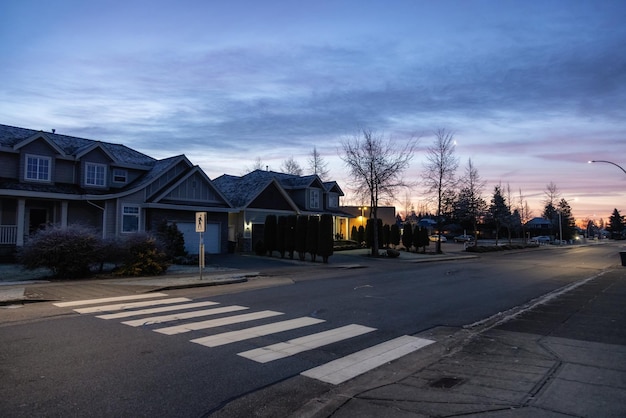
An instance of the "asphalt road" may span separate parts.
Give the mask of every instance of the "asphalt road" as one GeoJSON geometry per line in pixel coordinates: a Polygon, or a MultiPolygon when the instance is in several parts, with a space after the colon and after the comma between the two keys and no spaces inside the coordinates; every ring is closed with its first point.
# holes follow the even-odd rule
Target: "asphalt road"
{"type": "MultiPolygon", "coordinates": [[[[430,263],[410,263],[393,260],[362,260],[363,268],[348,269],[280,267],[273,262],[268,270],[274,275],[270,287],[248,290],[246,286],[166,291],[168,297],[186,297],[195,302],[213,301],[221,306],[243,306],[245,311],[213,315],[211,319],[226,318],[245,313],[269,311],[275,316],[170,335],[153,330],[205,320],[201,318],[135,327],[122,324],[125,319],[102,319],[91,313],[77,313],[70,307],[59,307],[46,303],[28,305],[18,310],[3,309],[0,313],[0,416],[151,416],[188,417],[209,415],[231,401],[298,375],[304,371],[404,335],[413,335],[438,326],[459,327],[479,321],[577,281],[585,279],[616,263],[614,246],[597,246],[531,250],[521,252],[488,254],[472,260],[430,263]],[[373,328],[371,332],[264,364],[236,355],[242,352],[353,324],[373,328]],[[307,317],[311,325],[210,348],[189,340],[307,317]]],[[[303,378],[298,380],[300,387],[272,396],[291,396],[285,402],[300,403],[327,389],[328,383],[303,378]]]]}

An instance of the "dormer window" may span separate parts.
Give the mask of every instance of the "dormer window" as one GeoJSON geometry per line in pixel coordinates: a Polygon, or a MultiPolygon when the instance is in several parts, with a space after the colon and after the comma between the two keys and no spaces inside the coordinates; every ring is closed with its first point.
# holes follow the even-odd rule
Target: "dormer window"
{"type": "Polygon", "coordinates": [[[127,181],[127,170],[121,169],[114,169],[113,172],[113,181],[117,183],[126,183],[127,181]]]}
{"type": "Polygon", "coordinates": [[[328,206],[331,208],[337,208],[339,205],[339,199],[338,195],[334,193],[330,193],[328,196],[328,206]]]}
{"type": "Polygon", "coordinates": [[[106,165],[102,164],[90,163],[86,163],[85,168],[85,186],[94,186],[101,187],[105,186],[106,172],[106,165]]]}
{"type": "Polygon", "coordinates": [[[46,157],[31,155],[26,155],[25,174],[25,180],[48,182],[51,180],[51,157],[46,157]]]}
{"type": "Polygon", "coordinates": [[[320,207],[320,191],[317,189],[311,189],[310,192],[310,208],[313,209],[319,209],[320,207]]]}

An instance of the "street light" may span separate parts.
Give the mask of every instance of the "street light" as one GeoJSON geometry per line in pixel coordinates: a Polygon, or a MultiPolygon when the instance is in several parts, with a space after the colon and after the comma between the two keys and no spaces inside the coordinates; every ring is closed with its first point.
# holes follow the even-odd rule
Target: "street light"
{"type": "Polygon", "coordinates": [[[605,163],[613,165],[617,167],[623,171],[626,175],[626,171],[624,168],[617,164],[610,161],[602,160],[591,160],[587,162],[590,163],[605,163]]]}

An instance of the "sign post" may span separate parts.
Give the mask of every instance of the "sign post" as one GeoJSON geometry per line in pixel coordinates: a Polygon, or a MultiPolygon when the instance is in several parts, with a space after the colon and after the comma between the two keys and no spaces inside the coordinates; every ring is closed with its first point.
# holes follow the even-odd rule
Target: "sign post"
{"type": "Polygon", "coordinates": [[[196,230],[199,234],[199,272],[200,280],[202,280],[203,269],[205,265],[204,239],[203,235],[206,229],[206,212],[196,212],[195,217],[196,230]]]}

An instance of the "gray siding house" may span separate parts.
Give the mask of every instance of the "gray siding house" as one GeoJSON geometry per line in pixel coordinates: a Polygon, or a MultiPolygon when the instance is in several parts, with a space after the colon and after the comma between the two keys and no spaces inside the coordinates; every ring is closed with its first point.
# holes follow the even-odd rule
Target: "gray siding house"
{"type": "Polygon", "coordinates": [[[324,182],[316,175],[300,176],[270,171],[256,170],[243,176],[223,175],[214,179],[214,183],[223,193],[237,211],[229,215],[230,241],[237,241],[240,251],[250,251],[254,242],[263,239],[264,222],[267,215],[272,214],[279,216],[284,215],[320,215],[326,213],[332,215],[334,220],[334,234],[347,236],[348,215],[340,209],[340,198],[344,193],[336,182],[324,182]]]}
{"type": "Polygon", "coordinates": [[[162,221],[175,222],[184,235],[187,251],[198,254],[198,235],[195,231],[195,212],[207,212],[207,223],[204,237],[206,253],[222,253],[228,250],[228,215],[234,208],[200,168],[194,165],[183,155],[157,160],[123,145],[4,125],[0,125],[0,247],[7,251],[23,245],[31,233],[48,224],[69,225],[75,223],[90,225],[102,233],[103,238],[121,237],[138,232],[151,231],[162,221]]]}

